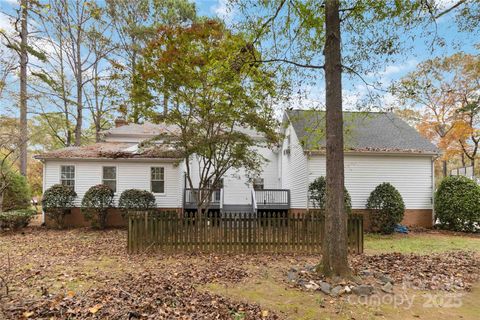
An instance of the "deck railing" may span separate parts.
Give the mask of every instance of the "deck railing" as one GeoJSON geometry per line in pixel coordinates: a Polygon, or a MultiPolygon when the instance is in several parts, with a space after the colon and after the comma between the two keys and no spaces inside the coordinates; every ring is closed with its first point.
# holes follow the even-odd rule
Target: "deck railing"
{"type": "MultiPolygon", "coordinates": [[[[188,216],[173,212],[154,213],[142,212],[129,214],[128,223],[128,252],[135,253],[148,251],[169,252],[197,252],[242,253],[267,252],[300,253],[320,253],[324,229],[324,221],[323,214],[317,210],[305,213],[292,213],[281,211],[283,212],[268,212],[258,215],[247,213],[227,213],[202,217],[188,216]]],[[[350,215],[348,219],[348,244],[350,253],[363,253],[363,216],[350,215]]]]}
{"type": "MultiPolygon", "coordinates": [[[[183,200],[184,198],[184,208],[196,208],[197,204],[196,193],[202,193],[202,192],[206,193],[210,191],[206,189],[195,189],[185,188],[184,191],[183,200]]],[[[221,205],[221,201],[223,196],[222,193],[221,189],[213,190],[213,191],[211,195],[210,208],[219,208],[221,205]]]]}
{"type": "Polygon", "coordinates": [[[286,189],[263,189],[261,190],[255,190],[255,198],[258,209],[290,209],[290,190],[286,189]]]}

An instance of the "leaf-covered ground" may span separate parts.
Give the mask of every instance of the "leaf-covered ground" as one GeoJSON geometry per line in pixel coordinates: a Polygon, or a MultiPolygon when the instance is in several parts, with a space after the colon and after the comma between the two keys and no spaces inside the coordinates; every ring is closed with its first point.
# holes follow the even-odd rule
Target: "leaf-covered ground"
{"type": "MultiPolygon", "coordinates": [[[[367,310],[343,303],[329,302],[319,293],[312,295],[291,287],[286,280],[286,272],[293,266],[311,265],[318,262],[319,256],[239,255],[163,255],[159,254],[129,255],[125,252],[126,230],[93,231],[82,229],[62,231],[28,228],[24,232],[0,234],[0,276],[5,277],[9,290],[8,296],[1,290],[0,318],[13,319],[22,318],[43,319],[254,319],[300,318],[300,314],[312,319],[318,318],[318,314],[351,318],[368,318],[373,314],[367,310]],[[311,315],[306,313],[309,308],[315,309],[311,315]],[[273,300],[264,300],[270,295],[273,300]]],[[[450,252],[433,255],[407,255],[388,253],[353,257],[352,264],[355,270],[371,270],[386,272],[398,281],[405,276],[426,286],[420,289],[439,290],[469,290],[480,272],[477,253],[450,252]]]]}

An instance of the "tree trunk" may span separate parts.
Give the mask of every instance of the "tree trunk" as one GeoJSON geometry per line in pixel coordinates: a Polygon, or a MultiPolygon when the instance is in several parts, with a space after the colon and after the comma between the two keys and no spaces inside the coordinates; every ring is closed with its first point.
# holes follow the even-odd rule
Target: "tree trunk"
{"type": "Polygon", "coordinates": [[[169,96],[168,98],[168,93],[165,92],[163,95],[163,116],[166,117],[168,113],[168,102],[169,96]]]}
{"type": "Polygon", "coordinates": [[[4,193],[6,188],[4,183],[2,181],[2,186],[0,188],[0,213],[3,212],[3,205],[4,193]]]}
{"type": "Polygon", "coordinates": [[[27,73],[28,53],[27,48],[28,44],[27,40],[28,32],[27,28],[28,6],[28,0],[21,0],[21,35],[20,58],[20,145],[19,149],[20,153],[20,172],[23,176],[27,176],[27,156],[28,158],[27,149],[28,134],[27,123],[27,73]]]}
{"type": "Polygon", "coordinates": [[[447,160],[442,160],[443,170],[442,169],[443,173],[443,177],[447,177],[447,160]]]}
{"type": "Polygon", "coordinates": [[[346,277],[350,276],[350,269],[348,264],[347,221],[347,214],[344,208],[344,166],[343,133],[342,94],[342,78],[340,26],[339,9],[339,0],[327,0],[325,8],[326,18],[325,68],[326,94],[326,159],[327,185],[324,239],[322,246],[322,270],[325,275],[346,277]]]}
{"type": "MultiPolygon", "coordinates": [[[[75,130],[75,146],[81,146],[81,139],[83,120],[83,74],[82,65],[81,48],[82,42],[83,26],[80,20],[77,26],[75,26],[77,29],[76,45],[75,61],[76,67],[76,73],[77,105],[77,120],[75,130]]],[[[79,11],[80,13],[79,4],[80,2],[77,1],[77,15],[79,11]]]]}

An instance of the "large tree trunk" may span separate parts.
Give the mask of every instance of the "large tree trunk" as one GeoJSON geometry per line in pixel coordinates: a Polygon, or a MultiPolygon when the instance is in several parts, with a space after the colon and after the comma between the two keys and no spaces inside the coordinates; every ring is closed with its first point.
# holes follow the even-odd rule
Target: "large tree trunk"
{"type": "Polygon", "coordinates": [[[75,146],[80,146],[81,144],[82,125],[83,121],[83,94],[82,90],[83,84],[82,70],[81,69],[82,67],[81,62],[80,49],[78,46],[77,59],[77,73],[76,77],[77,95],[77,118],[75,130],[75,146]]]}
{"type": "MultiPolygon", "coordinates": [[[[79,18],[78,26],[74,26],[77,28],[76,46],[75,61],[76,76],[77,102],[77,118],[75,130],[75,146],[81,146],[81,140],[83,120],[83,73],[82,66],[81,47],[82,43],[83,27],[82,23],[79,18]]],[[[76,11],[78,15],[80,11],[80,3],[78,0],[76,4],[77,8],[76,11]]]]}
{"type": "Polygon", "coordinates": [[[342,78],[340,26],[339,9],[339,0],[327,0],[325,8],[326,16],[325,70],[326,90],[326,157],[327,187],[324,239],[322,246],[322,265],[323,273],[328,276],[335,276],[348,277],[350,273],[347,256],[348,252],[347,237],[347,214],[344,208],[344,167],[343,134],[342,93],[342,78]]]}
{"type": "Polygon", "coordinates": [[[28,158],[27,149],[28,134],[27,123],[27,65],[28,61],[27,40],[28,32],[27,28],[28,6],[28,0],[21,0],[21,33],[20,60],[20,149],[19,147],[20,155],[20,172],[23,176],[27,176],[27,156],[28,158]]]}

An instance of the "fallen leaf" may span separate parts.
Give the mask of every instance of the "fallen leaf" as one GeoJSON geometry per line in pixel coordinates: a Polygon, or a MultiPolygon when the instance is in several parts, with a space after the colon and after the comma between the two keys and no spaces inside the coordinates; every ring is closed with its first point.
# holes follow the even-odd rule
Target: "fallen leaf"
{"type": "Polygon", "coordinates": [[[96,304],[96,305],[90,308],[89,307],[89,312],[93,314],[97,313],[102,307],[102,305],[100,304],[96,304]]]}

